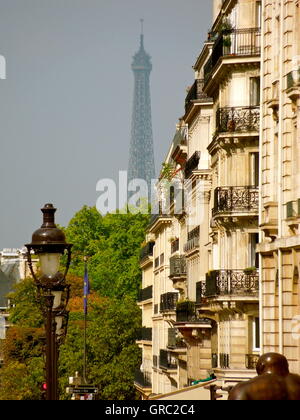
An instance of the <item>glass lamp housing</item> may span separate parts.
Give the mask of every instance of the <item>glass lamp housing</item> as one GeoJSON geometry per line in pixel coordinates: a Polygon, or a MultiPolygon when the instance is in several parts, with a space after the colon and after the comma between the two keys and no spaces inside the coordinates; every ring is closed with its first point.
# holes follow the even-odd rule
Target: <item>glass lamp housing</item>
{"type": "Polygon", "coordinates": [[[59,271],[60,261],[61,254],[57,253],[47,253],[43,254],[39,254],[40,267],[42,275],[47,277],[50,278],[54,277],[58,272],[59,271]]]}

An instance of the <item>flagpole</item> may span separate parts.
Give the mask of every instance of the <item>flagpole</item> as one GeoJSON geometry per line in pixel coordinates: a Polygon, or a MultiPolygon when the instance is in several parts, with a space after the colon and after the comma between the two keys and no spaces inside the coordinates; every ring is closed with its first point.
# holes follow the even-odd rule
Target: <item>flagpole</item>
{"type": "MultiPolygon", "coordinates": [[[[84,296],[85,301],[84,306],[85,304],[84,311],[84,349],[83,378],[84,384],[87,384],[87,333],[87,296],[84,296]]],[[[87,258],[86,256],[84,257],[85,267],[84,282],[86,281],[87,271],[87,258]]],[[[86,285],[84,288],[85,292],[87,290],[86,285]]]]}

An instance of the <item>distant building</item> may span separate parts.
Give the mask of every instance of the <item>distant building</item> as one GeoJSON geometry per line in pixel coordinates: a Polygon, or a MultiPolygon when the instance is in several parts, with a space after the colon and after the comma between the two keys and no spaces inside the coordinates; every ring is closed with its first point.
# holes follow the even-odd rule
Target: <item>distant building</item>
{"type": "MultiPolygon", "coordinates": [[[[10,305],[8,294],[14,290],[14,286],[21,281],[30,276],[30,272],[27,260],[26,249],[17,249],[5,248],[0,253],[0,340],[5,339],[6,334],[6,330],[8,326],[7,320],[8,316],[8,309],[10,305]]],[[[0,350],[0,361],[1,359],[1,348],[0,350]]],[[[33,264],[37,264],[35,260],[33,264]]]]}
{"type": "Polygon", "coordinates": [[[134,74],[134,94],[132,120],[131,138],[129,164],[128,171],[128,182],[137,179],[141,179],[146,181],[148,186],[148,191],[151,191],[151,180],[155,178],[155,167],[153,141],[151,109],[150,80],[150,74],[152,70],[151,58],[146,52],[144,48],[144,36],[142,32],[140,39],[140,49],[134,56],[132,65],[132,69],[134,74]]]}

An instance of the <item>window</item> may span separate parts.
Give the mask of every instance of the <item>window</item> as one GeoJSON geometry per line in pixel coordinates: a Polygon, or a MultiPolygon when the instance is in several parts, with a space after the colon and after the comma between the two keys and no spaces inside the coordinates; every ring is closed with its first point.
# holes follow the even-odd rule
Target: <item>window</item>
{"type": "Polygon", "coordinates": [[[252,328],[253,326],[252,333],[252,342],[253,348],[251,349],[255,352],[259,352],[260,350],[260,321],[258,317],[257,317],[253,319],[252,328]]]}
{"type": "Polygon", "coordinates": [[[250,175],[251,185],[254,187],[258,187],[259,185],[259,153],[257,152],[250,154],[250,160],[251,158],[250,167],[251,172],[250,175]]]}
{"type": "Polygon", "coordinates": [[[254,267],[259,268],[259,255],[256,251],[257,244],[259,243],[259,234],[257,233],[251,233],[250,236],[250,260],[249,262],[251,267],[254,267]]]}
{"type": "Polygon", "coordinates": [[[262,6],[261,1],[257,1],[256,4],[256,26],[257,28],[261,28],[262,18],[262,6]]]}
{"type": "Polygon", "coordinates": [[[251,77],[250,80],[250,106],[259,106],[260,104],[260,77],[251,77]]]}

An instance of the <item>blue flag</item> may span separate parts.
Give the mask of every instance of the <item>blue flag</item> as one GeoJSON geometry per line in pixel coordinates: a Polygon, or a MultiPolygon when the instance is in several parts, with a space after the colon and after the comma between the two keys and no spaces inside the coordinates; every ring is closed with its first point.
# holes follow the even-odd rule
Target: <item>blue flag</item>
{"type": "Polygon", "coordinates": [[[87,300],[90,293],[90,289],[88,273],[87,264],[85,264],[84,282],[84,289],[83,293],[84,297],[84,313],[86,316],[88,307],[88,302],[87,300]]]}

